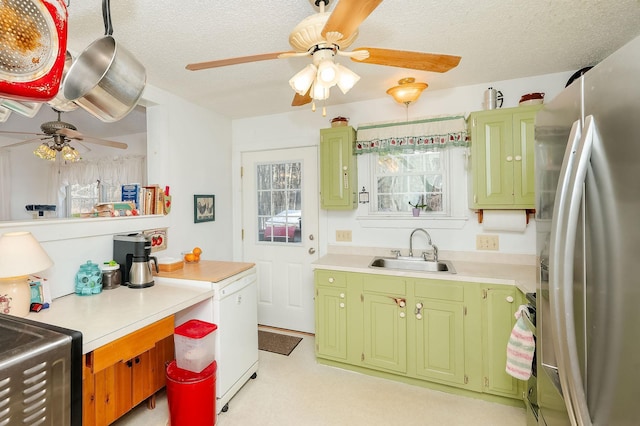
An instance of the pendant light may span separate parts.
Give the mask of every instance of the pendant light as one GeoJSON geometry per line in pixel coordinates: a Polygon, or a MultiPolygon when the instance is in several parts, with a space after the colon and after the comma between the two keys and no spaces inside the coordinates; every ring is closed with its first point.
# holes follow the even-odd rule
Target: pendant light
{"type": "Polygon", "coordinates": [[[407,106],[411,103],[416,101],[420,97],[422,92],[429,86],[425,83],[415,82],[415,78],[411,77],[407,77],[398,81],[398,86],[395,86],[387,90],[386,93],[392,96],[396,102],[403,104],[407,106]]]}

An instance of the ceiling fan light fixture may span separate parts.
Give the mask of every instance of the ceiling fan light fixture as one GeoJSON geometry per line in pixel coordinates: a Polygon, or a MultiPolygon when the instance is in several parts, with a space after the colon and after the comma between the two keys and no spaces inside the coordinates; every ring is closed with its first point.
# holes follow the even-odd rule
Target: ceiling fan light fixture
{"type": "Polygon", "coordinates": [[[311,95],[314,101],[315,100],[324,100],[328,99],[330,91],[316,80],[316,81],[313,85],[311,95]]]}
{"type": "Polygon", "coordinates": [[[37,147],[33,152],[38,158],[44,159],[48,159],[51,150],[47,144],[43,143],[37,147]]]}
{"type": "Polygon", "coordinates": [[[415,78],[409,77],[408,78],[404,78],[398,81],[398,86],[395,86],[387,90],[386,93],[392,96],[396,102],[407,105],[407,106],[411,103],[416,101],[421,95],[421,93],[429,86],[425,83],[415,83],[415,78]]]}
{"type": "Polygon", "coordinates": [[[307,92],[313,83],[317,73],[317,69],[315,65],[309,64],[290,79],[289,83],[295,92],[302,96],[304,96],[307,92]]]}
{"type": "Polygon", "coordinates": [[[318,65],[317,80],[319,84],[327,88],[334,86],[338,82],[340,74],[337,66],[332,59],[325,59],[318,65]]]}
{"type": "Polygon", "coordinates": [[[66,145],[61,149],[61,154],[64,160],[72,162],[76,162],[80,159],[78,151],[68,145],[66,145]]]}
{"type": "Polygon", "coordinates": [[[336,64],[339,74],[337,85],[344,95],[359,81],[360,78],[361,77],[351,70],[339,64],[336,64]]]}

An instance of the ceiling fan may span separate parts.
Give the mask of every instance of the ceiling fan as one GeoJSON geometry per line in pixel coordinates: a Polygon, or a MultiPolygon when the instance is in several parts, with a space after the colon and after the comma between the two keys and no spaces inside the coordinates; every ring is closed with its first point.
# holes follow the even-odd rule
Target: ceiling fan
{"type": "Polygon", "coordinates": [[[40,158],[51,160],[55,160],[57,152],[61,152],[64,160],[77,161],[81,158],[75,149],[70,144],[72,140],[120,149],[127,149],[128,145],[125,143],[102,139],[86,136],[79,132],[73,124],[61,121],[61,111],[53,109],[57,114],[57,120],[45,122],[40,125],[41,133],[6,131],[0,131],[0,135],[34,135],[39,137],[33,138],[7,145],[1,148],[14,147],[38,141],[42,141],[40,146],[33,153],[40,158]]]}
{"type": "Polygon", "coordinates": [[[295,27],[289,37],[289,42],[294,50],[270,53],[188,64],[185,68],[192,71],[273,59],[306,56],[312,56],[313,62],[294,76],[289,82],[296,92],[291,106],[305,105],[315,100],[323,100],[328,98],[330,88],[337,84],[344,94],[361,78],[347,68],[335,63],[332,58],[337,55],[348,57],[353,61],[372,64],[443,73],[459,65],[461,57],[457,56],[367,47],[360,47],[348,52],[344,50],[353,44],[358,35],[358,27],[383,0],[339,0],[332,13],[323,11],[330,0],[315,0],[315,5],[320,7],[320,12],[306,18],[295,27]]]}

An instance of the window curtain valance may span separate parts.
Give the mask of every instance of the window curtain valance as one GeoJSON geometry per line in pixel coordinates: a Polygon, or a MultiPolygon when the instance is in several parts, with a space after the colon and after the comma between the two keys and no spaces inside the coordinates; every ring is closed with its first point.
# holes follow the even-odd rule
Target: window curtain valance
{"type": "Polygon", "coordinates": [[[357,139],[355,147],[355,154],[376,153],[408,153],[428,151],[452,147],[467,147],[469,143],[466,120],[463,115],[456,115],[421,119],[413,121],[372,123],[359,126],[357,130],[357,139]]]}

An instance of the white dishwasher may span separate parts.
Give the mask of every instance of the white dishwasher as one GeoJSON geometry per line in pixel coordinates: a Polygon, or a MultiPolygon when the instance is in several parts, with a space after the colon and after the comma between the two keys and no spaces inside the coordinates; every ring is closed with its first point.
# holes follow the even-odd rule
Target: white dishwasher
{"type": "Polygon", "coordinates": [[[215,358],[217,362],[216,395],[216,412],[227,411],[229,401],[246,382],[257,377],[258,361],[257,286],[256,267],[252,268],[218,282],[214,282],[167,278],[161,278],[174,283],[205,288],[211,288],[214,292],[213,297],[177,313],[175,317],[175,327],[191,319],[198,319],[218,325],[215,341],[215,358]]]}

